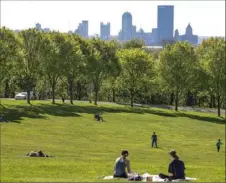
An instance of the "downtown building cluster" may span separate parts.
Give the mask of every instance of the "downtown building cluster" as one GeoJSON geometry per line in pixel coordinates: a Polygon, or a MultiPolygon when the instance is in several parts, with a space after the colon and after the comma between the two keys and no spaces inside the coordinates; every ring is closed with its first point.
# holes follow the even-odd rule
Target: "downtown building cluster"
{"type": "MultiPolygon", "coordinates": [[[[198,36],[193,34],[193,30],[190,24],[190,22],[186,28],[184,35],[180,35],[178,29],[174,30],[174,6],[170,5],[158,5],[157,20],[157,28],[152,28],[152,32],[146,32],[142,29],[137,30],[137,26],[133,25],[133,21],[132,14],[128,12],[123,13],[122,18],[122,24],[121,29],[118,35],[114,36],[111,35],[111,26],[109,22],[105,24],[102,21],[100,24],[100,35],[96,35],[101,38],[100,39],[104,40],[108,40],[115,39],[121,42],[130,41],[128,40],[136,39],[143,40],[146,46],[161,46],[166,43],[177,41],[187,41],[194,45],[198,45],[198,36]]],[[[89,30],[88,21],[84,19],[78,26],[75,31],[70,31],[67,33],[74,33],[80,35],[85,38],[93,37],[88,34],[89,30]]],[[[41,29],[41,25],[36,23],[36,28],[41,29]]],[[[42,30],[47,31],[47,28],[42,30]]]]}

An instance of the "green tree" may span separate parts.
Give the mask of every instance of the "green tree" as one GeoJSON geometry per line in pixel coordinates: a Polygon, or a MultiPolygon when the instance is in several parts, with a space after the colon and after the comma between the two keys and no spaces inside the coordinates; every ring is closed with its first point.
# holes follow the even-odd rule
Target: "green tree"
{"type": "MultiPolygon", "coordinates": [[[[19,42],[13,31],[5,27],[1,27],[3,28],[0,28],[0,87],[9,82],[12,69],[14,64],[13,62],[18,58],[19,54],[19,42]]],[[[1,101],[0,99],[0,103],[1,105],[1,101]]]]}
{"type": "Polygon", "coordinates": [[[87,60],[87,73],[92,82],[95,95],[95,105],[97,105],[98,97],[98,93],[104,80],[110,76],[117,75],[114,73],[117,73],[119,69],[120,65],[118,59],[116,55],[117,48],[114,46],[115,45],[95,38],[90,41],[90,51],[89,55],[86,60],[87,60]]]}
{"type": "Polygon", "coordinates": [[[204,40],[200,46],[198,50],[198,57],[200,62],[202,66],[202,70],[208,82],[202,82],[204,88],[208,88],[209,92],[216,96],[217,101],[218,115],[219,116],[221,116],[220,109],[222,104],[225,100],[225,96],[226,86],[225,88],[226,82],[226,73],[225,52],[225,42],[223,38],[209,38],[211,39],[204,40]]]}
{"type": "Polygon", "coordinates": [[[24,89],[27,93],[27,103],[30,104],[30,93],[35,86],[37,80],[40,73],[40,67],[41,59],[42,55],[41,52],[43,48],[42,36],[41,32],[36,29],[27,29],[29,30],[24,30],[19,33],[19,35],[21,39],[21,45],[23,56],[21,60],[17,62],[16,66],[15,67],[15,71],[16,75],[20,78],[19,83],[18,81],[20,87],[24,89]]]}
{"type": "Polygon", "coordinates": [[[127,49],[121,50],[118,52],[118,56],[122,67],[122,71],[118,80],[121,89],[125,90],[129,93],[130,97],[130,101],[131,107],[133,107],[134,99],[141,90],[145,87],[152,84],[151,83],[151,82],[154,78],[155,72],[154,65],[154,61],[152,55],[148,54],[145,50],[138,48],[134,49],[127,49]]]}
{"type": "Polygon", "coordinates": [[[123,42],[122,48],[126,49],[137,48],[141,48],[145,46],[145,44],[143,40],[135,39],[134,39],[127,41],[124,43],[123,42]]]}
{"type": "Polygon", "coordinates": [[[76,82],[79,78],[82,73],[85,69],[85,65],[84,58],[82,52],[80,48],[80,43],[79,45],[78,39],[76,35],[72,34],[73,35],[65,35],[65,42],[64,47],[60,50],[62,50],[62,57],[63,55],[65,56],[63,70],[64,70],[64,74],[67,79],[69,91],[70,101],[71,104],[73,104],[74,90],[74,86],[76,82]]]}
{"type": "Polygon", "coordinates": [[[176,112],[178,110],[179,98],[180,94],[182,94],[186,91],[190,90],[192,88],[192,84],[195,82],[193,72],[194,74],[194,71],[197,67],[197,61],[195,52],[193,46],[187,42],[178,42],[172,45],[167,45],[164,49],[160,54],[159,59],[159,72],[162,83],[164,85],[175,95],[175,108],[176,112]]]}
{"type": "Polygon", "coordinates": [[[41,51],[42,54],[41,69],[43,73],[43,75],[46,75],[48,79],[50,87],[51,87],[52,101],[53,104],[55,104],[55,91],[57,82],[59,78],[62,73],[61,71],[62,69],[62,55],[60,55],[60,48],[62,40],[60,39],[63,39],[61,34],[60,33],[52,32],[50,33],[43,33],[43,47],[41,51]]]}

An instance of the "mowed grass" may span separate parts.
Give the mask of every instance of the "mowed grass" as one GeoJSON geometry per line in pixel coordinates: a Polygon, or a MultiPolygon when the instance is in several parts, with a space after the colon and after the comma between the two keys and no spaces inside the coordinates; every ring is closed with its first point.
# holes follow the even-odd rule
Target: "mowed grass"
{"type": "Polygon", "coordinates": [[[17,101],[3,100],[2,102],[6,109],[0,108],[0,114],[3,112],[6,118],[12,121],[9,123],[1,123],[1,182],[97,182],[104,181],[100,177],[104,175],[113,175],[114,160],[120,155],[122,149],[128,149],[130,153],[131,167],[134,172],[156,174],[162,172],[167,174],[169,160],[168,151],[172,149],[176,150],[186,165],[186,175],[190,177],[197,177],[199,182],[225,182],[225,145],[222,146],[220,154],[216,150],[216,141],[219,137],[224,143],[225,135],[225,121],[211,114],[184,112],[176,112],[168,110],[149,108],[138,108],[132,109],[127,106],[105,104],[101,104],[96,107],[88,102],[76,102],[74,106],[67,104],[60,104],[52,105],[49,100],[44,102],[34,101],[32,107],[26,105],[25,101],[17,101]],[[29,158],[24,155],[32,150],[41,150],[50,155],[55,155],[55,158],[29,158]],[[159,148],[151,148],[150,143],[150,137],[154,131],[157,133],[159,148]],[[106,122],[102,123],[97,122],[92,118],[95,111],[101,112],[106,122]]]}

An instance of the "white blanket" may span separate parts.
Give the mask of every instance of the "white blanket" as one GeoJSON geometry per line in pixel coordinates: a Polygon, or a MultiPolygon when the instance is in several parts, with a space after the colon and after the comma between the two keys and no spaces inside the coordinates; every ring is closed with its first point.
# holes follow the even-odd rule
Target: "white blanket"
{"type": "MultiPolygon", "coordinates": [[[[157,175],[152,175],[148,173],[144,173],[146,174],[141,175],[143,179],[143,182],[146,182],[146,178],[151,176],[152,178],[152,182],[164,182],[164,179],[159,178],[159,176],[157,175]]],[[[198,180],[195,178],[186,177],[185,180],[178,179],[176,180],[171,181],[173,182],[188,181],[198,180]]],[[[112,176],[105,176],[103,179],[107,180],[114,179],[114,177],[112,176]]]]}

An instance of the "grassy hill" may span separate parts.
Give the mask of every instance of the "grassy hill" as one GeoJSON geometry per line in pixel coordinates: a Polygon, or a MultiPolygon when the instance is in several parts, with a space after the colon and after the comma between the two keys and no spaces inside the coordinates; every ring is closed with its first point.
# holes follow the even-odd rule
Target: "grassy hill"
{"type": "Polygon", "coordinates": [[[80,102],[72,106],[68,104],[61,104],[51,105],[49,101],[43,102],[35,101],[32,107],[25,104],[25,101],[17,101],[3,100],[4,109],[0,107],[0,114],[4,113],[5,118],[11,121],[10,123],[1,123],[1,182],[82,182],[86,181],[91,182],[99,182],[103,180],[97,177],[112,174],[115,159],[119,156],[122,149],[128,149],[130,153],[131,169],[142,174],[147,172],[152,174],[167,173],[168,164],[170,160],[167,152],[172,149],[176,150],[186,165],[186,176],[198,178],[200,182],[224,182],[225,178],[225,145],[222,146],[220,154],[216,150],[216,141],[219,137],[224,143],[225,135],[225,123],[222,119],[215,117],[215,114],[210,114],[191,112],[176,112],[169,110],[149,108],[132,108],[120,105],[110,105],[103,104],[96,107],[91,104],[80,102]],[[55,155],[55,158],[29,158],[25,156],[28,151],[40,149],[50,155],[55,155]],[[150,137],[155,130],[159,139],[159,148],[151,148],[150,143],[150,137]],[[102,123],[97,122],[92,118],[95,111],[99,111],[103,116],[106,122],[102,123]]]}

